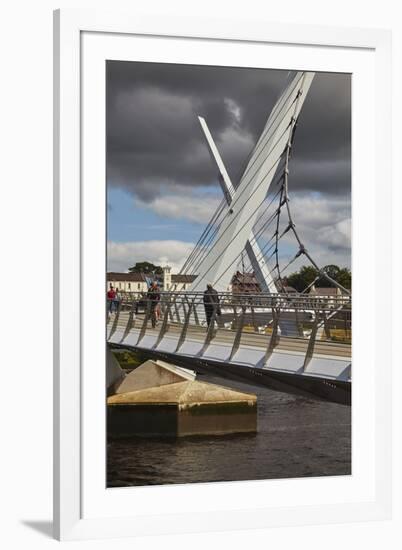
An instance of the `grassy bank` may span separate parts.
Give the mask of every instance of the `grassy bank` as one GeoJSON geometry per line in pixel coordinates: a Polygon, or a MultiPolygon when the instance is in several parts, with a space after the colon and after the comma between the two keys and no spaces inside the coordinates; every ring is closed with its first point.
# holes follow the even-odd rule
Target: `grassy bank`
{"type": "Polygon", "coordinates": [[[137,351],[120,350],[114,349],[112,351],[115,357],[120,365],[122,369],[133,369],[140,365],[151,357],[145,353],[137,351]]]}

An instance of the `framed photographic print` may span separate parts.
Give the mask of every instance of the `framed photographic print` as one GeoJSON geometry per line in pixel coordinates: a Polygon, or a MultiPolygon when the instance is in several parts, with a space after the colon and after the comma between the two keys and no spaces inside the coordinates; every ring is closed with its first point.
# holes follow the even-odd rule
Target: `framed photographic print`
{"type": "Polygon", "coordinates": [[[380,277],[390,266],[390,250],[384,244],[391,220],[379,199],[390,190],[390,149],[384,136],[390,136],[390,35],[385,31],[308,27],[252,21],[153,18],[73,10],[55,12],[55,537],[65,539],[184,532],[232,529],[386,518],[390,513],[390,348],[389,341],[390,297],[381,291],[380,277]]]}

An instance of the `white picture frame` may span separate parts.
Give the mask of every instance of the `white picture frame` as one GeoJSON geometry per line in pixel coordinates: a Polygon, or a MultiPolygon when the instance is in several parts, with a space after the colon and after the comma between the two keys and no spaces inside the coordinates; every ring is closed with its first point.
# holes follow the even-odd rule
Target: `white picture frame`
{"type": "Polygon", "coordinates": [[[280,24],[266,21],[204,18],[172,18],[96,11],[62,10],[54,14],[54,100],[55,120],[54,147],[54,270],[55,292],[54,325],[54,534],[59,540],[205,531],[368,520],[391,517],[391,351],[390,339],[391,297],[380,292],[382,270],[390,271],[391,250],[386,237],[392,232],[390,215],[378,200],[391,189],[390,137],[391,133],[391,35],[386,31],[280,24]],[[244,67],[251,53],[256,60],[265,47],[275,54],[277,67],[288,68],[292,54],[292,69],[349,71],[355,74],[352,97],[353,159],[353,248],[354,306],[353,351],[354,370],[353,401],[353,472],[350,478],[279,480],[159,487],[143,487],[112,490],[105,488],[104,349],[103,308],[105,244],[99,236],[105,229],[104,160],[104,90],[99,86],[103,61],[108,58],[164,61],[180,54],[182,62],[206,63],[213,56],[216,64],[229,64],[230,55],[242,60],[244,67]],[[362,275],[371,267],[370,276],[362,275]],[[177,47],[186,42],[187,48],[177,47]]]}

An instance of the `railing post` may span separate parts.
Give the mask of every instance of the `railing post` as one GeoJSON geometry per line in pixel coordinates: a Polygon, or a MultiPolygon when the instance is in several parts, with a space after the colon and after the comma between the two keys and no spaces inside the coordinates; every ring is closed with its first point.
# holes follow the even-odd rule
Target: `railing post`
{"type": "MultiPolygon", "coordinates": [[[[189,302],[189,307],[187,312],[185,316],[185,320],[184,323],[175,352],[178,352],[184,341],[186,336],[189,323],[192,311],[194,305],[195,297],[190,304],[189,302]]],[[[184,308],[184,303],[183,306],[184,308]]]]}
{"type": "Polygon", "coordinates": [[[255,317],[255,312],[254,307],[252,304],[252,299],[250,299],[250,304],[251,316],[251,320],[254,330],[254,332],[257,332],[257,325],[255,317]]]}
{"type": "Polygon", "coordinates": [[[305,371],[307,367],[313,356],[316,339],[317,331],[318,331],[319,317],[318,311],[316,311],[316,317],[313,324],[308,344],[305,356],[303,367],[303,371],[305,371]]]}
{"type": "Polygon", "coordinates": [[[203,354],[210,344],[213,338],[214,331],[214,327],[217,314],[217,305],[214,304],[214,307],[209,326],[208,327],[205,341],[203,346],[200,352],[201,356],[203,354]]]}
{"type": "Polygon", "coordinates": [[[272,332],[270,340],[264,357],[264,364],[266,364],[271,356],[278,342],[278,338],[279,316],[279,310],[272,306],[272,314],[273,318],[272,327],[272,332]]]}
{"type": "Polygon", "coordinates": [[[133,323],[135,311],[136,304],[135,300],[133,300],[129,315],[129,317],[127,323],[126,328],[122,337],[120,341],[120,343],[122,343],[128,335],[132,328],[134,323],[133,323]]]}
{"type": "Polygon", "coordinates": [[[331,337],[330,329],[328,321],[328,317],[326,313],[324,312],[322,312],[323,317],[324,329],[325,334],[327,339],[330,339],[331,337]]]}
{"type": "MultiPolygon", "coordinates": [[[[246,308],[242,305],[242,310],[239,316],[239,317],[236,329],[236,333],[234,341],[230,355],[229,360],[232,360],[233,357],[236,353],[239,347],[243,328],[245,319],[245,312],[246,308]]],[[[234,306],[233,305],[234,312],[236,311],[236,307],[234,306]]]]}
{"type": "Polygon", "coordinates": [[[181,321],[178,307],[177,306],[176,300],[174,303],[174,307],[176,315],[176,319],[179,324],[181,321]]]}
{"type": "Polygon", "coordinates": [[[200,324],[199,318],[197,310],[197,305],[199,304],[196,304],[197,296],[195,296],[193,302],[194,302],[194,306],[193,310],[194,316],[195,324],[199,326],[200,324]]]}
{"type": "MultiPolygon", "coordinates": [[[[173,322],[174,322],[174,317],[170,307],[169,308],[169,313],[170,321],[173,322]]],[[[173,305],[174,303],[176,298],[174,295],[172,302],[173,305]]]]}
{"type": "Polygon", "coordinates": [[[137,345],[138,345],[144,336],[146,332],[148,320],[149,320],[151,311],[151,301],[152,300],[148,299],[145,313],[143,322],[139,336],[137,341],[137,345]]]}
{"type": "Polygon", "coordinates": [[[120,301],[117,309],[113,323],[111,330],[109,334],[109,339],[113,335],[117,328],[120,312],[122,305],[122,301],[120,301]]]}
{"type": "Polygon", "coordinates": [[[170,301],[167,303],[165,303],[165,307],[164,316],[162,323],[161,328],[159,332],[157,340],[153,347],[154,349],[157,348],[164,336],[167,330],[167,326],[169,318],[171,314],[170,307],[171,309],[171,303],[170,301]]]}
{"type": "Polygon", "coordinates": [[[297,334],[299,336],[303,336],[303,332],[300,321],[299,310],[298,311],[299,304],[297,303],[295,303],[295,318],[297,334]]]}
{"type": "Polygon", "coordinates": [[[179,304],[179,312],[181,307],[182,308],[184,317],[185,320],[187,314],[186,305],[187,303],[188,305],[188,300],[186,296],[183,296],[181,300],[181,304],[179,304]]]}

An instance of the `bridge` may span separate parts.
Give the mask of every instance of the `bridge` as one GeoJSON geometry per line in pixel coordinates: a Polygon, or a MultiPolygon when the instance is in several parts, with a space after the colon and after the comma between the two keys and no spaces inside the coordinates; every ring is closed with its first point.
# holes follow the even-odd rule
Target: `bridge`
{"type": "Polygon", "coordinates": [[[157,327],[153,321],[154,310],[150,301],[134,293],[126,294],[120,302],[117,311],[107,318],[107,339],[108,345],[146,351],[150,354],[198,370],[215,371],[224,376],[238,377],[282,391],[295,392],[350,405],[351,394],[351,294],[325,269],[320,267],[304,244],[295,224],[290,203],[290,163],[299,116],[314,77],[312,72],[298,72],[288,76],[288,81],[267,120],[260,137],[246,162],[242,175],[235,184],[231,180],[205,120],[199,119],[211,157],[216,166],[223,198],[181,270],[181,274],[191,276],[192,283],[187,292],[178,292],[170,288],[160,294],[161,319],[157,327]],[[318,275],[301,293],[287,292],[286,273],[290,266],[300,266],[302,261],[310,264],[318,275]],[[254,275],[258,283],[255,293],[242,293],[229,290],[235,269],[254,275]],[[206,286],[211,284],[218,293],[219,307],[215,304],[211,322],[207,323],[203,299],[206,286]],[[308,292],[323,280],[339,291],[336,296],[314,296],[308,292]]]}
{"type": "Polygon", "coordinates": [[[138,295],[125,294],[116,312],[108,316],[107,331],[107,341],[113,347],[145,351],[150,355],[201,371],[215,372],[222,376],[240,378],[278,390],[303,394],[350,405],[351,383],[351,299],[344,296],[326,299],[297,294],[292,296],[281,294],[234,295],[229,293],[219,293],[220,316],[215,306],[209,327],[204,312],[203,293],[177,292],[162,292],[160,301],[161,317],[159,322],[154,328],[152,322],[153,310],[151,302],[138,295]]]}

